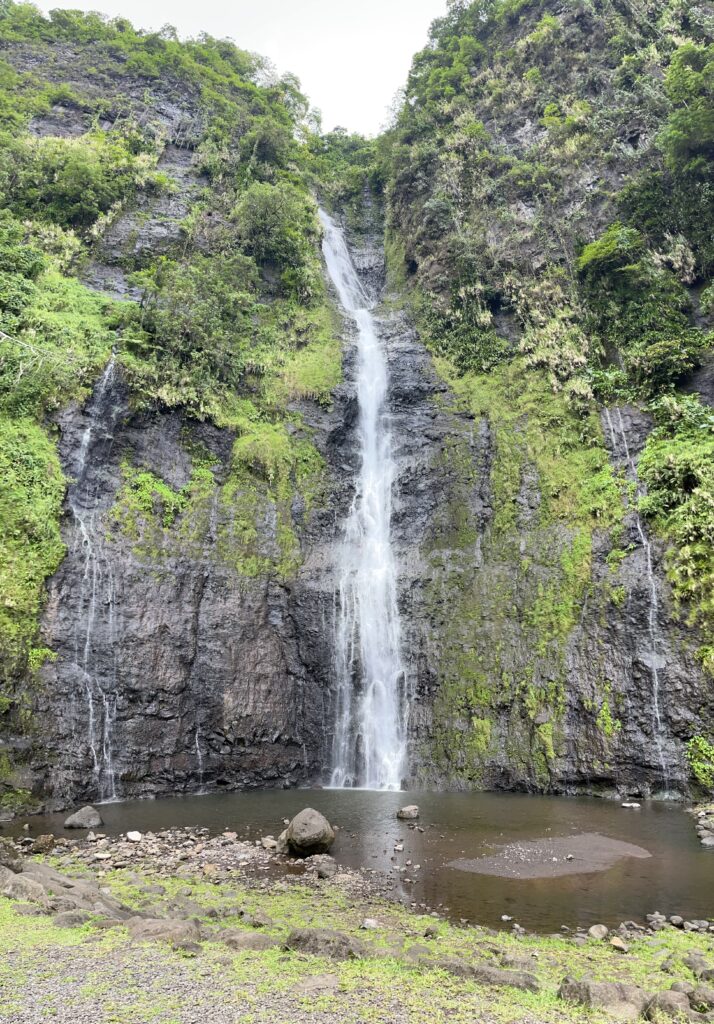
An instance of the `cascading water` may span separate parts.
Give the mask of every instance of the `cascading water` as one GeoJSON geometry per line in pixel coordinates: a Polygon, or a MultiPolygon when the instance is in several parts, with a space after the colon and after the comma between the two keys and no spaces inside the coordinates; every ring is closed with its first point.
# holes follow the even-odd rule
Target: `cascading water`
{"type": "MultiPolygon", "coordinates": [[[[72,468],[73,482],[68,490],[68,505],[75,524],[70,548],[81,557],[84,567],[80,591],[77,597],[78,611],[74,636],[74,661],[86,702],[86,741],[92,760],[98,795],[101,799],[117,799],[113,759],[113,732],[116,715],[116,695],[102,688],[95,672],[95,637],[98,620],[104,615],[110,639],[114,637],[115,589],[112,562],[104,553],[104,529],[95,507],[96,485],[90,470],[90,458],[96,445],[111,440],[122,407],[112,393],[117,363],[112,355],[86,408],[88,420],[72,468]]],[[[113,680],[117,674],[116,647],[113,643],[113,680]]]]}
{"type": "Polygon", "coordinates": [[[337,595],[335,661],[337,685],[331,785],[338,788],[400,789],[406,757],[406,714],[405,671],[401,655],[400,621],[397,603],[396,568],[390,533],[394,466],[390,433],[385,408],[388,380],[387,364],[371,311],[372,303],[358,276],[341,230],[324,211],[319,211],[324,230],[323,250],[327,268],[345,313],[356,323],[358,356],[357,387],[359,418],[358,432],[361,463],[353,502],[345,527],[337,595]]]}
{"type": "Polygon", "coordinates": [[[636,464],[631,454],[621,410],[616,408],[617,426],[609,409],[604,409],[613,450],[617,454],[618,446],[617,435],[621,440],[627,478],[635,485],[634,520],[638,536],[645,555],[647,578],[649,593],[648,630],[650,650],[649,655],[649,665],[652,679],[653,733],[659,761],[666,787],[668,783],[668,775],[662,746],[663,724],[661,715],[660,670],[665,664],[659,652],[660,646],[660,639],[658,618],[659,604],[657,585],[653,566],[652,547],[636,504],[644,492],[639,477],[636,464]]]}

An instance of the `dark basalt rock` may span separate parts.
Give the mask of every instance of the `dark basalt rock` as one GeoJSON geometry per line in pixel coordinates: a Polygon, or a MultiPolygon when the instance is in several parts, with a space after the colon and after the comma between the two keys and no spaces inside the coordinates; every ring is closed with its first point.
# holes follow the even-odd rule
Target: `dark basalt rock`
{"type": "Polygon", "coordinates": [[[314,956],[322,956],[337,960],[360,959],[367,955],[367,948],[363,943],[349,935],[329,929],[317,929],[299,928],[290,932],[284,944],[286,950],[308,954],[314,956]]]}
{"type": "MultiPolygon", "coordinates": [[[[358,467],[354,347],[345,323],[344,376],[329,410],[307,401],[295,404],[326,462],[327,499],[308,514],[297,498],[291,511],[303,562],[293,579],[241,575],[222,549],[221,532],[232,528],[231,510],[214,503],[196,537],[154,550],[137,547],[112,516],[125,462],[150,470],[178,490],[190,480],[192,444],[211,453],[218,487],[229,473],[233,435],[175,412],[136,413],[118,370],[83,408],[67,408],[57,417],[63,466],[72,483],[62,528],[68,555],[49,584],[42,639],[58,656],[42,670],[42,688],[31,693],[39,742],[22,755],[33,769],[32,787],[52,808],[102,798],[309,784],[323,779],[330,758],[334,683],[332,642],[336,554],[358,467]],[[86,437],[86,459],[77,466],[86,437]]],[[[480,595],[518,589],[525,556],[534,585],[549,583],[547,556],[570,536],[566,523],[539,527],[540,495],[536,470],[526,463],[521,474],[514,533],[499,547],[487,543],[494,518],[491,475],[499,457],[488,419],[455,406],[427,351],[403,312],[376,311],[390,369],[389,414],[396,468],[392,529],[399,570],[399,598],[410,707],[410,780],[437,786],[643,794],[687,787],[684,740],[714,728],[714,717],[691,631],[673,620],[660,545],[651,539],[658,603],[659,647],[655,666],[648,638],[650,605],[646,555],[632,513],[625,519],[625,554],[616,577],[626,596],[620,606],[585,606],[572,634],[533,673],[530,640],[517,611],[498,619],[484,603],[482,617],[449,642],[466,652],[499,648],[504,673],[545,690],[562,679],[564,697],[556,721],[549,708],[530,717],[504,692],[491,710],[492,747],[476,775],[468,762],[437,763],[428,755],[440,731],[471,729],[471,715],[447,721],[438,718],[446,624],[454,615],[455,597],[467,588],[480,595]],[[606,681],[617,710],[619,729],[606,736],[595,721],[606,681]],[[539,731],[558,728],[558,750],[544,771],[535,769],[539,731]],[[658,745],[653,734],[652,683],[654,667],[661,674],[662,728],[658,745]],[[473,533],[466,545],[455,536],[462,511],[473,533]]],[[[149,214],[137,238],[119,222],[86,274],[96,287],[126,293],[120,256],[130,238],[138,251],[164,251],[164,227],[178,217],[197,185],[192,157],[183,146],[190,133],[191,97],[176,105],[166,84],[155,86],[152,109],[174,143],[164,159],[179,185],[157,236],[149,214]]],[[[354,245],[356,263],[375,297],[385,281],[378,210],[373,206],[354,245]]],[[[622,409],[629,456],[636,460],[651,424],[636,409],[622,409]]],[[[594,533],[591,574],[596,585],[610,578],[608,537],[594,533]]],[[[271,553],[277,542],[269,509],[257,525],[260,550],[271,553]]],[[[628,457],[617,437],[609,442],[612,461],[619,468],[628,457]]],[[[30,51],[14,53],[15,66],[32,67],[30,51]]]]}

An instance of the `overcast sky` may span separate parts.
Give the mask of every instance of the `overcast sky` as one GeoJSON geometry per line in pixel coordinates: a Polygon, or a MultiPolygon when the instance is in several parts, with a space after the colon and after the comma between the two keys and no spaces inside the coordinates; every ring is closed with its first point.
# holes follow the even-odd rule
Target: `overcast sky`
{"type": "Polygon", "coordinates": [[[242,48],[260,53],[272,60],[280,72],[292,71],[300,78],[303,90],[323,115],[323,126],[327,131],[339,124],[351,131],[375,135],[384,123],[394,94],[405,82],[413,53],[424,46],[431,21],[446,12],[446,0],[312,0],[206,0],[200,1],[176,0],[41,0],[40,7],[46,11],[55,7],[100,11],[109,15],[126,17],[139,27],[156,30],[166,23],[174,25],[182,38],[204,31],[218,37],[230,37],[242,48]]]}

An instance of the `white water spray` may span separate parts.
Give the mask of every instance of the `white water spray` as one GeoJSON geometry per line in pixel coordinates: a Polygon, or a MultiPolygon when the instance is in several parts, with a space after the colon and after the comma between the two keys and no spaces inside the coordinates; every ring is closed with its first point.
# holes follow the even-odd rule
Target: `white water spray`
{"type": "Polygon", "coordinates": [[[358,276],[341,230],[324,211],[319,211],[324,230],[323,250],[327,267],[345,313],[354,320],[357,329],[359,426],[358,430],[361,464],[353,503],[346,524],[341,557],[336,619],[336,655],[337,699],[331,785],[339,788],[400,789],[406,755],[406,716],[405,671],[401,655],[400,621],[397,603],[396,570],[390,532],[394,463],[385,406],[388,383],[387,364],[371,311],[372,304],[358,276]]]}
{"type": "Polygon", "coordinates": [[[654,739],[665,785],[669,782],[662,745],[663,727],[660,703],[660,680],[659,671],[663,664],[659,651],[660,641],[658,620],[659,604],[656,579],[653,566],[652,547],[636,504],[644,492],[638,476],[637,467],[630,450],[622,417],[621,410],[617,408],[617,428],[609,409],[605,410],[613,451],[617,452],[617,441],[616,432],[620,436],[624,453],[627,476],[635,486],[635,494],[634,515],[636,528],[640,542],[645,553],[649,596],[648,629],[650,646],[649,659],[652,682],[653,724],[654,739]]]}

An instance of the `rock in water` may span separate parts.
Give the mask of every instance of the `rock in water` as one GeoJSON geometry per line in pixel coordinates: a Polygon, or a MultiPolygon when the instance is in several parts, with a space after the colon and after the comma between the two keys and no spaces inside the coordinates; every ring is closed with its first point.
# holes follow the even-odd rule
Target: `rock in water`
{"type": "Polygon", "coordinates": [[[313,854],[326,853],[334,843],[335,833],[327,819],[320,813],[308,807],[294,817],[286,831],[286,838],[289,848],[299,856],[309,856],[313,854]]]}
{"type": "Polygon", "coordinates": [[[67,818],[64,823],[64,827],[70,829],[90,829],[98,827],[103,824],[102,818],[96,809],[91,806],[86,806],[67,818]]]}
{"type": "Polygon", "coordinates": [[[400,809],[397,813],[396,817],[400,820],[415,820],[419,818],[419,809],[417,805],[409,805],[400,809]]]}

